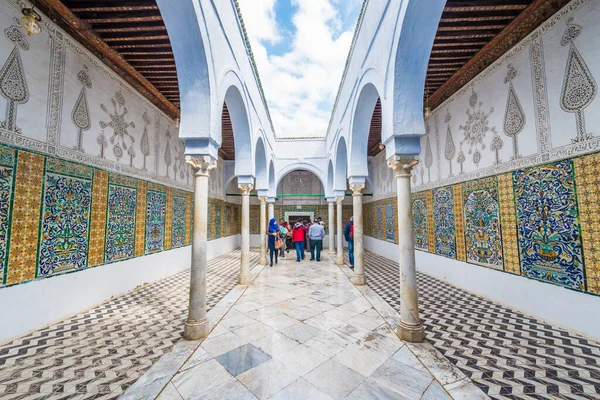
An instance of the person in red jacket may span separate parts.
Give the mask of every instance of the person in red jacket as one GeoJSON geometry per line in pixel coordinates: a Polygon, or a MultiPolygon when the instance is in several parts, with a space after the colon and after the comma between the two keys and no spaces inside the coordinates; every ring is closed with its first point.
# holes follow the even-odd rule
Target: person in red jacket
{"type": "Polygon", "coordinates": [[[305,238],[307,230],[300,217],[293,228],[292,233],[292,240],[294,241],[295,245],[297,258],[297,262],[300,262],[305,256],[305,238]]]}

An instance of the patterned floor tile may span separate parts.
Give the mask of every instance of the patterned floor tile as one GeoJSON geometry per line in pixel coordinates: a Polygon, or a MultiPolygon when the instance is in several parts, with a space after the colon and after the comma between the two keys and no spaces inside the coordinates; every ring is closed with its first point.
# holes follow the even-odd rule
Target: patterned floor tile
{"type": "MultiPolygon", "coordinates": [[[[446,283],[422,273],[418,273],[418,283],[421,317],[426,330],[427,338],[442,354],[458,367],[483,391],[494,399],[600,399],[600,344],[588,340],[512,309],[446,283]]],[[[365,258],[368,285],[399,312],[400,306],[397,283],[399,279],[398,264],[367,251],[365,258]]]]}
{"type": "MultiPolygon", "coordinates": [[[[2,399],[73,398],[98,399],[115,399],[131,385],[181,338],[183,323],[187,315],[189,284],[189,269],[113,299],[101,305],[0,347],[0,391],[2,399]]],[[[217,258],[209,262],[207,274],[208,306],[209,310],[237,284],[240,252],[236,251],[217,258]]],[[[258,252],[252,252],[251,266],[258,264],[258,252]]]]}

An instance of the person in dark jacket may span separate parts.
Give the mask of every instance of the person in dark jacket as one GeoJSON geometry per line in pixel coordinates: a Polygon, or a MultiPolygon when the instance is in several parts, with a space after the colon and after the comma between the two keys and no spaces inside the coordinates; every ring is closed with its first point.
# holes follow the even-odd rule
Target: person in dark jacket
{"type": "Polygon", "coordinates": [[[344,237],[345,239],[348,243],[348,248],[349,258],[351,266],[351,268],[354,268],[354,246],[353,242],[354,240],[354,236],[353,217],[351,217],[349,222],[347,224],[344,231],[344,237]]]}
{"type": "Polygon", "coordinates": [[[273,267],[273,256],[275,256],[275,263],[278,264],[278,249],[275,248],[275,240],[279,237],[280,231],[279,226],[278,226],[275,218],[272,218],[269,223],[268,232],[267,231],[268,239],[268,245],[270,253],[270,266],[273,267]]]}

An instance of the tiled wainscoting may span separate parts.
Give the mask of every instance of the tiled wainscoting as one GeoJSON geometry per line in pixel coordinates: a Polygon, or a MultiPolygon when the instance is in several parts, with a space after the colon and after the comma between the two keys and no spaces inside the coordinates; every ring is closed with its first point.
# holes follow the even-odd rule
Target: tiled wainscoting
{"type": "MultiPolygon", "coordinates": [[[[75,163],[7,146],[0,144],[0,287],[76,271],[185,246],[191,244],[193,193],[75,163]]],[[[240,210],[238,205],[211,199],[209,203],[210,219],[209,235],[212,240],[239,233],[240,210]]]]}
{"type": "MultiPolygon", "coordinates": [[[[412,203],[414,222],[415,247],[426,252],[477,265],[548,282],[578,291],[600,294],[600,255],[598,245],[600,230],[600,154],[597,153],[519,170],[504,174],[414,193],[412,203]]],[[[370,227],[369,235],[377,238],[390,237],[387,209],[384,218],[378,208],[374,226],[370,227]]]]}

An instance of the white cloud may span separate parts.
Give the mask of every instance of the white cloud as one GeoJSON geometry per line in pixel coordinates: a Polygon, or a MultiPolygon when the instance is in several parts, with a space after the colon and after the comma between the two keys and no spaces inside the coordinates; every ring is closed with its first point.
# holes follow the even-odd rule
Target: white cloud
{"type": "Polygon", "coordinates": [[[268,55],[267,44],[287,44],[281,42],[291,27],[278,26],[275,14],[275,0],[240,0],[240,4],[267,99],[276,133],[280,136],[325,135],[334,101],[341,78],[353,33],[354,21],[348,25],[347,17],[352,13],[350,2],[360,6],[360,0],[345,2],[338,0],[292,0],[292,4],[297,8],[292,18],[294,29],[286,50],[282,55],[268,55]]]}

